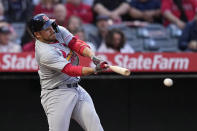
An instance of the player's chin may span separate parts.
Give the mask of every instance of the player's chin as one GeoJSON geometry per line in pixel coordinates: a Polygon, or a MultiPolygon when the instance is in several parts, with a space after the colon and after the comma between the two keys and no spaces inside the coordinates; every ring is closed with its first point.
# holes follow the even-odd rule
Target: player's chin
{"type": "Polygon", "coordinates": [[[55,40],[56,38],[55,34],[52,35],[48,38],[51,40],[55,40]]]}

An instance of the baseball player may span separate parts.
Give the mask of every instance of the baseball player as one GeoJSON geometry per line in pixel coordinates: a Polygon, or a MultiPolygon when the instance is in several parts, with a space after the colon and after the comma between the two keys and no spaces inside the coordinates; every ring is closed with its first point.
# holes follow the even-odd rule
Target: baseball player
{"type": "Polygon", "coordinates": [[[103,131],[103,129],[98,116],[96,112],[91,98],[87,92],[78,84],[80,77],[101,71],[105,70],[107,67],[107,63],[101,59],[95,56],[89,47],[85,42],[80,40],[75,37],[65,28],[57,25],[53,19],[49,19],[45,14],[38,14],[31,19],[28,24],[29,29],[36,40],[35,47],[35,57],[39,66],[38,72],[40,77],[41,89],[42,87],[41,96],[41,102],[47,116],[48,120],[49,127],[49,131],[68,131],[69,127],[70,119],[72,118],[77,121],[82,128],[86,131],[103,131]],[[88,67],[78,66],[79,61],[76,53],[83,56],[91,58],[94,63],[96,64],[96,68],[88,67]]]}

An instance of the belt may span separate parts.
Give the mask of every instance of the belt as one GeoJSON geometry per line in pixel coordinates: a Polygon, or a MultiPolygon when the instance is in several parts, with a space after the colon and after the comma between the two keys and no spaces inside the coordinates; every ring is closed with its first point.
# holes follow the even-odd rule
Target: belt
{"type": "MultiPolygon", "coordinates": [[[[78,83],[72,83],[70,84],[66,84],[67,89],[68,88],[71,88],[78,87],[78,83]]],[[[47,90],[60,89],[65,89],[65,86],[57,86],[57,87],[50,89],[47,90]]]]}
{"type": "Polygon", "coordinates": [[[77,87],[78,87],[78,83],[74,83],[70,84],[66,84],[68,88],[77,87]]]}

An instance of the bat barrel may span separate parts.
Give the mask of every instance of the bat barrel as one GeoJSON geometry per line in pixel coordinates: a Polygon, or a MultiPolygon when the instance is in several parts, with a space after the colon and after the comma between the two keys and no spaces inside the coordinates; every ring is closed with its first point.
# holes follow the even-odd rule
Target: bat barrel
{"type": "Polygon", "coordinates": [[[130,75],[130,71],[128,69],[117,66],[109,66],[109,67],[112,71],[125,76],[129,76],[130,75]]]}

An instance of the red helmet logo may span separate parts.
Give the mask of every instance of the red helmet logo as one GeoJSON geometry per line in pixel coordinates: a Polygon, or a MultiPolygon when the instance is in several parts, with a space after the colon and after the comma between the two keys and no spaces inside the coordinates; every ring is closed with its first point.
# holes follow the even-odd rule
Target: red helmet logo
{"type": "Polygon", "coordinates": [[[48,21],[50,19],[48,17],[44,15],[43,17],[42,15],[42,17],[44,21],[48,21]]]}

